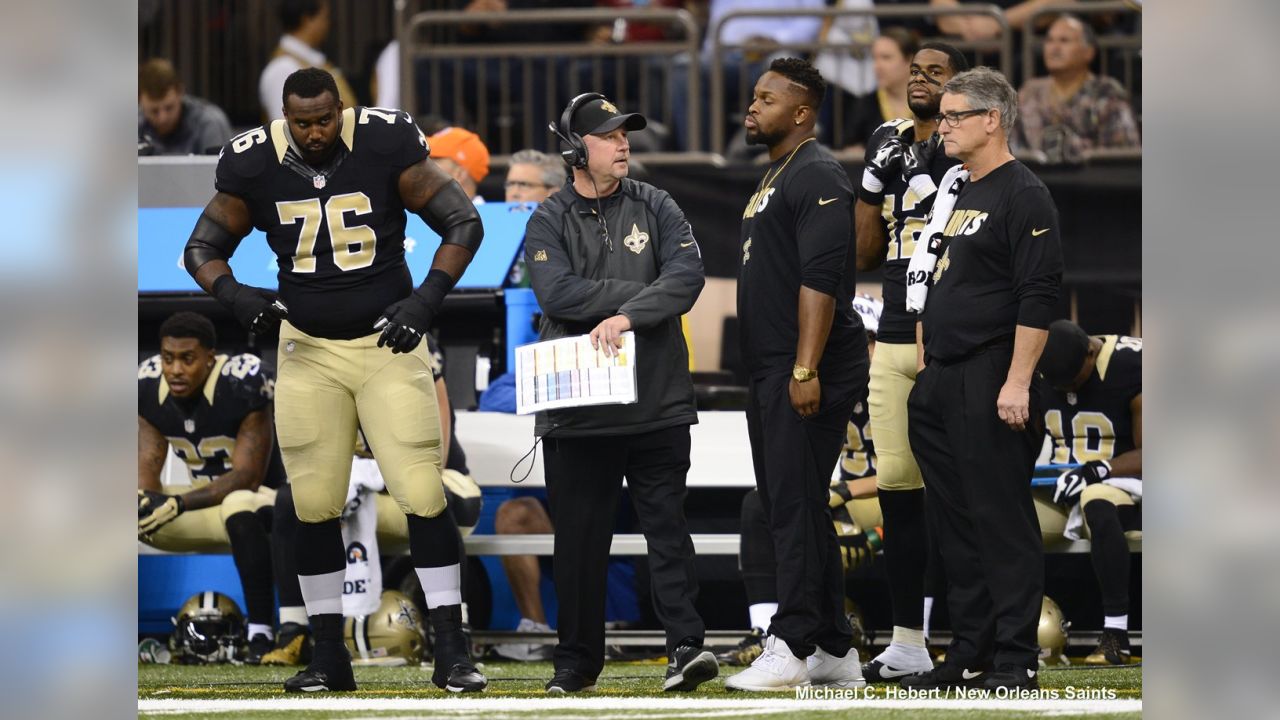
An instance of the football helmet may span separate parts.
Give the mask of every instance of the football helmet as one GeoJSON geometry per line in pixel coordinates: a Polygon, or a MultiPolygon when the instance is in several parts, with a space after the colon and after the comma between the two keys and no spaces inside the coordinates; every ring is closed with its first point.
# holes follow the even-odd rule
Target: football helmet
{"type": "Polygon", "coordinates": [[[1042,666],[1064,666],[1070,664],[1065,652],[1070,624],[1066,619],[1057,603],[1046,595],[1043,599],[1037,631],[1037,638],[1040,648],[1039,661],[1042,666]]]}
{"type": "Polygon", "coordinates": [[[852,633],[851,646],[858,651],[860,657],[869,657],[871,653],[871,638],[866,628],[864,616],[859,606],[846,596],[844,602],[845,615],[850,625],[852,633]]]}
{"type": "Polygon", "coordinates": [[[344,618],[344,639],[350,651],[355,665],[401,666],[421,662],[426,644],[425,624],[417,607],[407,595],[395,590],[384,590],[381,597],[381,604],[375,614],[344,618]]]}
{"type": "Polygon", "coordinates": [[[232,662],[240,659],[246,639],[245,635],[246,627],[244,616],[236,602],[226,595],[215,591],[204,591],[191,596],[181,605],[177,615],[172,618],[174,628],[169,645],[177,662],[195,664],[232,662]]]}
{"type": "Polygon", "coordinates": [[[882,528],[864,529],[855,522],[846,504],[832,510],[832,518],[835,529],[844,573],[850,572],[872,560],[882,547],[882,528]]]}

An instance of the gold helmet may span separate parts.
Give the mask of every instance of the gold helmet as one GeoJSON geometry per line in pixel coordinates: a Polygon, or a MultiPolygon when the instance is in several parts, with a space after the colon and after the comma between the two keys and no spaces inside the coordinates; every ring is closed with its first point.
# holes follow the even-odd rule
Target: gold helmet
{"type": "Polygon", "coordinates": [[[866,631],[864,616],[859,606],[846,596],[844,602],[845,615],[850,625],[852,633],[851,646],[857,650],[861,658],[870,657],[871,641],[866,631]]]}
{"type": "Polygon", "coordinates": [[[1040,648],[1040,664],[1044,666],[1069,665],[1069,661],[1065,655],[1065,651],[1070,624],[1066,619],[1057,603],[1046,595],[1043,599],[1037,631],[1037,638],[1040,648]]]}
{"type": "Polygon", "coordinates": [[[403,593],[395,590],[383,590],[379,609],[372,615],[345,618],[344,638],[356,665],[400,666],[421,661],[426,642],[425,627],[422,616],[413,601],[403,593]]]}
{"type": "Polygon", "coordinates": [[[844,572],[848,573],[865,564],[873,558],[882,546],[882,533],[880,528],[864,529],[854,520],[848,508],[848,502],[832,509],[831,515],[836,532],[838,546],[844,572]]]}
{"type": "Polygon", "coordinates": [[[179,662],[195,664],[229,662],[237,659],[245,642],[245,619],[237,603],[225,594],[212,591],[206,591],[194,594],[184,602],[176,615],[171,620],[175,627],[170,639],[170,648],[179,662]]]}

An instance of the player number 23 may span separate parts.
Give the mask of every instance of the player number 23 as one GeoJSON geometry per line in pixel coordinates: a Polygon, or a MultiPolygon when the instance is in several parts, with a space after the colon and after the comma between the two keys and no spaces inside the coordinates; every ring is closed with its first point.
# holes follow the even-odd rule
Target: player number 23
{"type": "Polygon", "coordinates": [[[296,273],[314,273],[317,268],[315,249],[322,216],[327,225],[334,263],[345,272],[368,267],[373,263],[376,252],[376,234],[368,225],[346,226],[345,214],[349,212],[359,215],[370,214],[372,210],[370,198],[361,191],[332,196],[322,207],[319,198],[299,201],[277,202],[279,221],[283,224],[292,224],[298,220],[302,221],[297,249],[292,260],[292,271],[296,273]]]}

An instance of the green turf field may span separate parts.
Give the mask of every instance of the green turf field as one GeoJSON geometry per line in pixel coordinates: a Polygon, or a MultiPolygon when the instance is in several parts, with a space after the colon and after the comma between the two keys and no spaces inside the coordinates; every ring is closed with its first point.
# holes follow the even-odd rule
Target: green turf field
{"type": "Polygon", "coordinates": [[[677,695],[660,692],[664,666],[657,663],[609,663],[600,679],[597,693],[561,698],[548,698],[542,687],[552,674],[551,663],[489,662],[484,668],[491,685],[483,694],[460,696],[447,693],[429,684],[430,670],[424,667],[356,668],[358,693],[285,695],[280,685],[297,668],[269,667],[144,665],[138,667],[139,716],[149,718],[261,718],[273,720],[312,720],[316,718],[588,718],[595,720],[774,717],[779,718],[853,718],[872,720],[938,715],[953,720],[1052,716],[1056,718],[1140,718],[1141,668],[1079,668],[1045,671],[1040,674],[1042,693],[1037,697],[968,699],[887,697],[884,686],[839,696],[797,699],[795,693],[747,694],[726,692],[722,679],[738,669],[723,667],[721,677],[702,686],[697,693],[677,695]]]}

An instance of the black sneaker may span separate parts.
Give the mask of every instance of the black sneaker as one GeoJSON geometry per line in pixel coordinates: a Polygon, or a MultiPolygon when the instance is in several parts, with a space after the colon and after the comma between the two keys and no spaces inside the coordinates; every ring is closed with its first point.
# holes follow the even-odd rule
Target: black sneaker
{"type": "Polygon", "coordinates": [[[439,688],[455,693],[483,691],[487,686],[487,679],[472,663],[470,655],[470,644],[468,636],[464,633],[460,605],[435,607],[428,612],[434,636],[434,665],[432,681],[439,688]]]}
{"type": "Polygon", "coordinates": [[[553,677],[545,686],[546,694],[557,695],[563,695],[568,693],[593,692],[597,689],[594,679],[589,679],[577,672],[569,669],[557,669],[553,677]]]}
{"type": "Polygon", "coordinates": [[[275,649],[275,644],[272,638],[263,633],[259,633],[250,638],[248,643],[244,659],[244,663],[248,665],[260,665],[264,657],[275,649]]]}
{"type": "Polygon", "coordinates": [[[355,691],[357,687],[354,679],[349,652],[344,644],[339,643],[335,646],[320,644],[316,645],[313,661],[304,669],[284,682],[284,690],[289,693],[322,691],[341,692],[355,691]]]}
{"type": "Polygon", "coordinates": [[[998,671],[987,674],[983,684],[986,689],[993,690],[1002,688],[1013,689],[1038,690],[1039,686],[1036,671],[1017,666],[1007,665],[1001,667],[998,671]]]}
{"type": "Polygon", "coordinates": [[[1084,659],[1084,663],[1090,665],[1126,665],[1131,664],[1132,660],[1131,646],[1127,632],[1122,630],[1104,629],[1099,644],[1095,650],[1084,659]]]}
{"type": "Polygon", "coordinates": [[[904,688],[922,689],[972,687],[982,687],[984,682],[986,673],[982,671],[972,671],[953,664],[943,663],[926,672],[905,677],[900,682],[900,686],[904,688]]]}
{"type": "Polygon", "coordinates": [[[753,628],[750,634],[741,640],[736,647],[719,653],[716,657],[719,662],[732,666],[748,666],[763,653],[765,634],[761,628],[753,628]]]}
{"type": "Polygon", "coordinates": [[[690,644],[682,644],[674,652],[669,661],[663,687],[664,691],[693,691],[702,683],[712,679],[718,675],[719,668],[715,655],[701,647],[690,644]]]}

